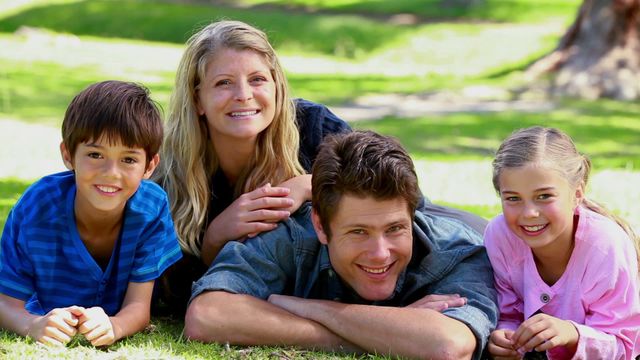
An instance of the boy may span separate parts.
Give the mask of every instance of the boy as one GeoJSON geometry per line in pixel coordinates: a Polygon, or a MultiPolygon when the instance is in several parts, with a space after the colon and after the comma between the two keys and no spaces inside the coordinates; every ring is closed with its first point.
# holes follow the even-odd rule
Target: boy
{"type": "Polygon", "coordinates": [[[162,141],[162,122],[156,105],[149,97],[148,90],[135,84],[116,81],[106,81],[89,86],[74,98],[67,110],[62,127],[63,140],[60,149],[65,166],[70,170],[44,177],[29,188],[9,213],[0,243],[0,327],[46,344],[64,345],[78,332],[95,346],[108,345],[145,328],[149,321],[150,304],[154,281],[169,266],[181,257],[165,193],[159,186],[147,180],[159,162],[158,151],[162,141]]]}

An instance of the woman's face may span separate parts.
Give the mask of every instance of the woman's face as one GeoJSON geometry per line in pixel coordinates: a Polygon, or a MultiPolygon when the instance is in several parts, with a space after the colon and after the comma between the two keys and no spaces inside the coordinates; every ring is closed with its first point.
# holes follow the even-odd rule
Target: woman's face
{"type": "Polygon", "coordinates": [[[276,86],[269,67],[263,55],[250,50],[223,49],[208,63],[205,74],[197,92],[197,111],[200,116],[205,115],[207,119],[207,124],[212,141],[218,141],[226,143],[251,142],[255,141],[257,135],[267,128],[274,118],[276,105],[276,86]]]}

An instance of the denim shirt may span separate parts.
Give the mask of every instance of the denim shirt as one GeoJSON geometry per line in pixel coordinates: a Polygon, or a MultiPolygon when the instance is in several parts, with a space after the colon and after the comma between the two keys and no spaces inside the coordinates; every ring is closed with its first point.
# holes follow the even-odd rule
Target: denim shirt
{"type": "Polygon", "coordinates": [[[274,230],[242,242],[231,241],[226,244],[204,276],[192,285],[192,299],[205,291],[223,291],[254,296],[265,300],[272,294],[283,294],[306,298],[331,300],[349,303],[403,307],[430,294],[459,294],[468,300],[465,306],[446,309],[442,313],[467,325],[475,335],[477,343],[474,358],[479,359],[490,334],[496,325],[498,311],[491,267],[479,232],[456,218],[440,213],[430,212],[428,205],[415,213],[413,229],[414,240],[412,257],[405,271],[399,276],[394,293],[386,300],[373,302],[363,299],[342,281],[331,265],[327,247],[319,242],[311,221],[311,208],[308,203],[274,230]]]}

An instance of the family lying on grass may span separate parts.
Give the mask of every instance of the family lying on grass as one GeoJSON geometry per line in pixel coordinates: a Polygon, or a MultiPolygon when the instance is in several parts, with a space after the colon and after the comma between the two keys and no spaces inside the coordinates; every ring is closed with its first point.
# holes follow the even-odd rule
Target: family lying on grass
{"type": "Polygon", "coordinates": [[[632,359],[640,354],[640,286],[638,276],[638,238],[629,226],[584,196],[591,164],[567,135],[554,128],[533,127],[516,131],[501,144],[493,163],[493,182],[504,212],[489,222],[466,212],[433,204],[421,194],[412,160],[397,140],[368,131],[354,131],[322,105],[290,98],[284,73],[264,33],[242,22],[222,21],[210,24],[190,38],[178,70],[164,135],[161,118],[145,87],[115,80],[92,84],[73,99],[63,119],[61,155],[69,171],[46,176],[27,189],[8,216],[0,244],[0,327],[46,344],[63,345],[78,333],[96,346],[109,345],[146,327],[152,310],[185,315],[185,336],[193,340],[244,345],[285,345],[337,352],[386,354],[411,358],[456,359],[471,358],[632,359]]]}

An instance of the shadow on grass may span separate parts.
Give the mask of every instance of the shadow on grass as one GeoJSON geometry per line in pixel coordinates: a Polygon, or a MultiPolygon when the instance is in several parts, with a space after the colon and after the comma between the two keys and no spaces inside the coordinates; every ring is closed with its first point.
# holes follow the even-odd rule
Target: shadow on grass
{"type": "Polygon", "coordinates": [[[369,53],[382,46],[409,30],[408,27],[381,23],[356,15],[337,15],[294,13],[278,10],[260,10],[235,8],[149,1],[116,0],[112,1],[84,1],[53,5],[45,5],[29,8],[0,20],[0,32],[14,32],[21,26],[45,28],[59,32],[105,37],[139,39],[168,42],[183,44],[195,30],[214,20],[225,18],[241,20],[267,30],[269,36],[274,45],[280,49],[284,49],[352,58],[369,53]]]}

